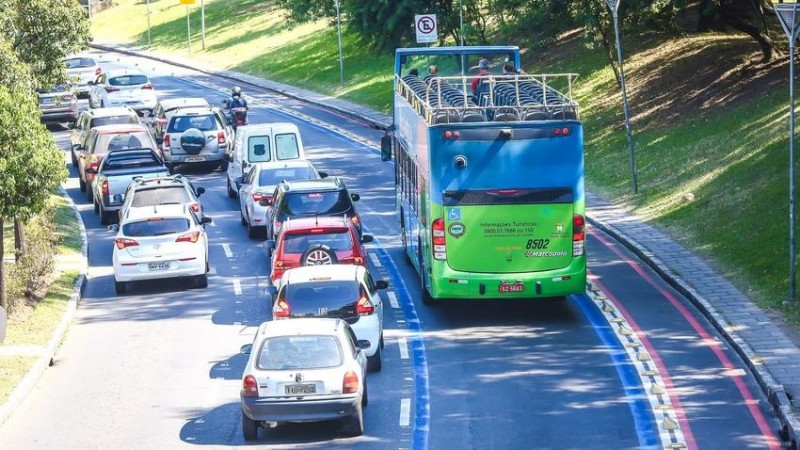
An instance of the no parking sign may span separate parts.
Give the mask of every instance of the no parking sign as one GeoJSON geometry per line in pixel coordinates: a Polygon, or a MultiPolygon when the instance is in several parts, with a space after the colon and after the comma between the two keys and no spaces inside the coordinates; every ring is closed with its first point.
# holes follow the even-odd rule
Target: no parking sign
{"type": "Polygon", "coordinates": [[[438,34],[436,18],[436,14],[426,14],[422,15],[415,15],[415,19],[416,37],[417,43],[434,43],[438,41],[438,34]]]}

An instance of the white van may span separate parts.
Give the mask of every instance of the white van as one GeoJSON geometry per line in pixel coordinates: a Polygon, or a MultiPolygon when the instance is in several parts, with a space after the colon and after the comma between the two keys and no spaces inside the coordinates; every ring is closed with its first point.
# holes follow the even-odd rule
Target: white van
{"type": "Polygon", "coordinates": [[[252,164],[263,162],[306,159],[299,130],[293,123],[277,122],[239,126],[236,131],[234,144],[227,157],[229,161],[227,172],[227,188],[229,198],[237,197],[238,187],[234,180],[247,174],[252,164]]]}

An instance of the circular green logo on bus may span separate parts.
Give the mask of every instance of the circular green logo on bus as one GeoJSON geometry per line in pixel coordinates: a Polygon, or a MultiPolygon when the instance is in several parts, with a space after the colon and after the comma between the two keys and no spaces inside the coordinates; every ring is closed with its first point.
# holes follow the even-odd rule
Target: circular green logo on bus
{"type": "Polygon", "coordinates": [[[458,238],[462,237],[466,231],[466,227],[463,223],[457,222],[453,222],[448,226],[448,231],[453,237],[458,238]]]}

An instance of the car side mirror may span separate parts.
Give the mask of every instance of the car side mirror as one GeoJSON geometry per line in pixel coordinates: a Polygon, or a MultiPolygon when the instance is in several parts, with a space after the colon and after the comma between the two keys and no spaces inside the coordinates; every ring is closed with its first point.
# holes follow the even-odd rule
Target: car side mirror
{"type": "Polygon", "coordinates": [[[356,344],[358,349],[363,350],[370,348],[371,346],[370,342],[367,340],[358,340],[356,344]]]}
{"type": "Polygon", "coordinates": [[[360,199],[360,195],[355,193],[350,194],[350,196],[353,201],[359,201],[360,199]]]}
{"type": "Polygon", "coordinates": [[[388,281],[384,280],[376,280],[375,285],[376,288],[380,290],[386,289],[390,286],[389,285],[388,281]]]}
{"type": "Polygon", "coordinates": [[[387,161],[391,161],[392,157],[392,138],[387,132],[381,139],[381,160],[385,162],[387,161]]]}
{"type": "Polygon", "coordinates": [[[205,225],[209,224],[213,222],[212,218],[207,216],[203,216],[200,221],[201,224],[205,225]]]}
{"type": "Polygon", "coordinates": [[[270,285],[265,288],[265,293],[269,296],[273,297],[277,295],[278,291],[277,287],[275,286],[270,285]]]}
{"type": "Polygon", "coordinates": [[[73,144],[72,146],[72,150],[75,152],[79,152],[82,148],[83,147],[79,144],[73,144]]]}
{"type": "Polygon", "coordinates": [[[116,203],[121,203],[124,201],[124,197],[123,194],[115,194],[112,198],[112,200],[116,203]]]}
{"type": "Polygon", "coordinates": [[[203,187],[199,187],[195,189],[195,193],[198,197],[205,193],[206,191],[207,190],[203,187]]]}
{"type": "Polygon", "coordinates": [[[242,354],[250,355],[252,350],[252,344],[246,344],[242,346],[240,350],[242,354]]]}
{"type": "Polygon", "coordinates": [[[259,201],[259,205],[262,206],[271,206],[273,202],[272,203],[272,199],[266,198],[264,198],[259,201]]]}
{"type": "Polygon", "coordinates": [[[111,232],[118,232],[119,230],[119,224],[112,224],[107,227],[107,230],[111,232]]]}
{"type": "Polygon", "coordinates": [[[363,236],[362,234],[361,242],[367,244],[365,243],[370,243],[374,241],[374,237],[373,236],[368,234],[364,234],[363,236]]]}
{"type": "Polygon", "coordinates": [[[244,185],[244,178],[245,177],[241,176],[234,179],[234,183],[238,186],[244,185]]]}
{"type": "Polygon", "coordinates": [[[318,172],[319,175],[321,179],[324,179],[328,177],[329,176],[327,172],[318,172]]]}

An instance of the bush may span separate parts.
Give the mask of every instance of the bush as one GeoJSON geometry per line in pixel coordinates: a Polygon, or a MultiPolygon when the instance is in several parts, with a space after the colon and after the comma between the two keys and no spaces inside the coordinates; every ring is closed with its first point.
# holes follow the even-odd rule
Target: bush
{"type": "Polygon", "coordinates": [[[7,296],[10,314],[25,301],[37,301],[43,298],[44,290],[48,284],[55,267],[55,256],[57,240],[53,232],[52,227],[54,216],[54,209],[50,208],[24,225],[27,249],[26,253],[13,264],[9,265],[6,278],[7,296]]]}

